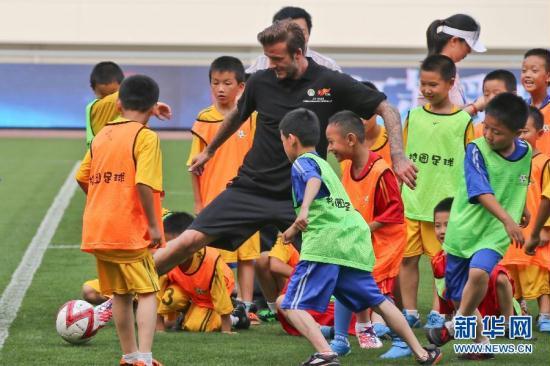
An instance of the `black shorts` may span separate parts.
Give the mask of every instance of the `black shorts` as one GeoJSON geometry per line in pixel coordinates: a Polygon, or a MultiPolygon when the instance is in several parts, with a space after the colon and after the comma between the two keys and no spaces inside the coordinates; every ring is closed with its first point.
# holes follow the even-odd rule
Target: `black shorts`
{"type": "MultiPolygon", "coordinates": [[[[210,245],[214,247],[231,251],[235,250],[254,233],[267,226],[273,226],[282,232],[286,230],[295,220],[296,216],[291,199],[285,200],[270,197],[268,193],[256,190],[251,187],[245,187],[241,184],[232,184],[200,212],[189,228],[216,238],[210,245]]],[[[272,228],[271,233],[276,229],[272,228]]]]}

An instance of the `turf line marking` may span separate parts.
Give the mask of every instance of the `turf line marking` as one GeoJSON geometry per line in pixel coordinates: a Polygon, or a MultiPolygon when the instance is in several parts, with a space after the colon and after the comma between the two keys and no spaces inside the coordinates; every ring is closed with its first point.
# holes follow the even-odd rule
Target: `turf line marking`
{"type": "Polygon", "coordinates": [[[79,245],[51,245],[47,248],[50,249],[79,249],[82,247],[79,245]]]}
{"type": "Polygon", "coordinates": [[[77,188],[77,184],[74,177],[81,162],[76,162],[64,183],[44,217],[38,229],[27,248],[23,257],[19,265],[13,274],[9,284],[5,289],[0,299],[0,350],[2,349],[9,334],[8,330],[15,318],[36,271],[40,265],[44,254],[55,233],[60,222],[77,188]]]}

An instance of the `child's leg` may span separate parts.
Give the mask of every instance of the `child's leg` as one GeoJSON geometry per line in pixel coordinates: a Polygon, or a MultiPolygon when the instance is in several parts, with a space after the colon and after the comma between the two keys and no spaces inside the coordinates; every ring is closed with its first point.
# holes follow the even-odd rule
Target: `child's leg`
{"type": "Polygon", "coordinates": [[[153,338],[154,338],[157,316],[157,299],[155,293],[138,294],[138,304],[136,313],[137,327],[138,328],[139,350],[142,353],[150,353],[152,348],[153,338]]]}
{"type": "Polygon", "coordinates": [[[539,308],[539,313],[542,314],[550,314],[550,295],[546,294],[545,294],[543,295],[542,295],[537,299],[539,308]]]}
{"type": "Polygon", "coordinates": [[[500,310],[501,315],[505,316],[505,324],[508,324],[509,318],[511,316],[514,314],[513,303],[513,289],[508,277],[503,273],[499,273],[496,280],[496,288],[498,303],[500,310]]]}
{"type": "Polygon", "coordinates": [[[404,257],[402,262],[398,280],[403,309],[408,310],[417,310],[417,296],[419,281],[419,265],[420,255],[410,257],[404,257]]]}
{"type": "Polygon", "coordinates": [[[93,305],[99,305],[108,300],[108,297],[100,295],[99,284],[99,279],[95,279],[91,280],[85,282],[82,287],[82,298],[93,305]]]}
{"type": "MultiPolygon", "coordinates": [[[[335,336],[343,337],[347,339],[348,335],[348,331],[352,316],[352,311],[345,307],[340,301],[336,300],[334,304],[334,330],[335,336]]],[[[357,321],[359,321],[359,312],[357,315],[357,321]]],[[[363,314],[363,312],[360,313],[363,314]]]]}
{"type": "Polygon", "coordinates": [[[286,309],[286,315],[290,322],[302,335],[308,339],[317,352],[322,353],[327,353],[332,352],[330,347],[320,330],[319,325],[307,311],[302,310],[286,309]]]}
{"type": "MultiPolygon", "coordinates": [[[[133,298],[133,294],[125,294],[123,295],[113,294],[113,316],[118,336],[123,354],[130,354],[138,351],[135,334],[134,325],[133,298]]],[[[153,313],[156,317],[156,309],[154,309],[153,313]]]]}
{"type": "Polygon", "coordinates": [[[267,303],[275,303],[278,295],[278,291],[277,284],[270,270],[269,257],[269,251],[261,252],[260,258],[255,261],[255,272],[263,294],[265,298],[267,303]]]}
{"type": "Polygon", "coordinates": [[[397,308],[394,304],[387,300],[385,300],[380,304],[372,308],[381,315],[391,329],[401,337],[402,337],[411,349],[417,358],[422,359],[426,358],[427,352],[421,345],[411,329],[402,313],[397,308]]]}
{"type": "Polygon", "coordinates": [[[245,310],[249,311],[251,305],[253,300],[254,280],[254,260],[238,260],[237,268],[238,286],[238,297],[244,302],[247,309],[245,310]]]}

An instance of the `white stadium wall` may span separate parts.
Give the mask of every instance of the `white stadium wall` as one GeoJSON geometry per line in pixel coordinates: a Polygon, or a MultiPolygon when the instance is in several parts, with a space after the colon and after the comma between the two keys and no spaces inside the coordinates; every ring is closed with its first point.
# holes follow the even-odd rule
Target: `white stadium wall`
{"type": "MultiPolygon", "coordinates": [[[[236,51],[244,60],[252,58],[259,50],[255,35],[269,23],[274,12],[286,5],[304,6],[312,15],[314,24],[310,44],[335,57],[340,63],[362,65],[369,62],[382,65],[387,61],[406,60],[406,54],[416,54],[411,58],[416,60],[425,47],[425,31],[431,20],[460,12],[470,14],[482,24],[482,39],[490,51],[484,61],[506,63],[506,55],[515,56],[514,63],[525,48],[550,46],[550,0],[464,0],[460,1],[440,0],[314,0],[293,2],[273,0],[77,0],[0,0],[0,13],[4,15],[0,27],[0,62],[13,61],[56,62],[56,57],[71,59],[74,55],[80,61],[87,56],[77,51],[92,50],[102,52],[140,51],[130,55],[118,54],[125,61],[132,59],[138,63],[205,63],[211,58],[209,53],[222,49],[236,51]],[[376,55],[397,54],[376,62],[376,55]],[[142,57],[153,59],[143,61],[142,57]]],[[[478,56],[469,60],[476,62],[478,56]]]]}

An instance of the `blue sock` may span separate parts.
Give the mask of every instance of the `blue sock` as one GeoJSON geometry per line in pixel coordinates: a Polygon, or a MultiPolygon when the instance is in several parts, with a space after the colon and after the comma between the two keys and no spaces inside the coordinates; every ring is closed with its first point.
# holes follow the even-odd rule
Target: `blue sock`
{"type": "Polygon", "coordinates": [[[337,300],[335,300],[334,313],[334,323],[335,337],[343,337],[347,339],[348,335],[348,331],[352,316],[352,312],[349,310],[342,304],[337,300]]]}

